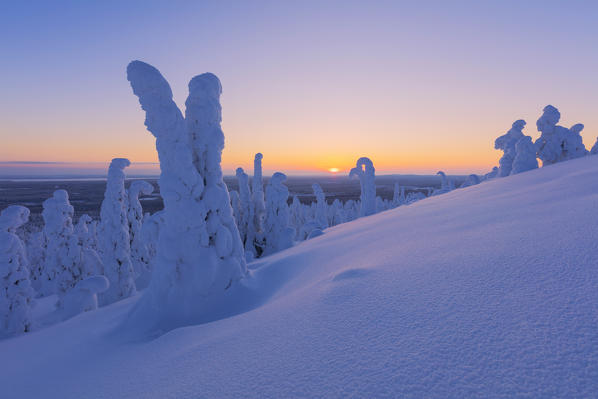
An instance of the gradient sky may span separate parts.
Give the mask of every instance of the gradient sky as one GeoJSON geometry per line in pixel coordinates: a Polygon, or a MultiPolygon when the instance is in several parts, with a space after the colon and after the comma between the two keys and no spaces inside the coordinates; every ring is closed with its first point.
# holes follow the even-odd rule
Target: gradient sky
{"type": "Polygon", "coordinates": [[[371,157],[379,173],[430,173],[441,169],[449,173],[485,172],[498,163],[500,152],[493,149],[494,139],[508,130],[515,119],[524,119],[529,123],[524,132],[537,139],[535,123],[545,105],[551,104],[560,109],[564,127],[580,122],[587,126],[582,134],[587,147],[594,145],[598,130],[598,2],[594,1],[342,1],[160,1],[3,1],[0,17],[0,161],[106,162],[115,157],[126,157],[136,162],[156,162],[153,136],[144,129],[144,115],[126,80],[125,69],[129,61],[139,59],[156,66],[170,82],[177,104],[184,104],[189,79],[208,70],[218,75],[223,83],[223,128],[226,138],[222,167],[228,174],[239,165],[251,170],[254,152],[264,153],[264,170],[303,173],[338,168],[345,173],[361,155],[371,157]]]}

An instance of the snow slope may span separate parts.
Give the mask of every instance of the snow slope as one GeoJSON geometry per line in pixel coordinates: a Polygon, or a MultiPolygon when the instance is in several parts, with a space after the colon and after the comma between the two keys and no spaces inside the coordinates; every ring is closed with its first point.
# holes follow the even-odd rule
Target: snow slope
{"type": "Polygon", "coordinates": [[[240,304],[216,310],[213,317],[232,316],[209,323],[177,329],[153,338],[144,337],[121,323],[138,296],[24,336],[0,342],[0,384],[4,397],[125,398],[372,397],[595,397],[598,388],[598,156],[589,156],[455,191],[329,229],[324,235],[251,264],[252,275],[228,300],[240,304]]]}

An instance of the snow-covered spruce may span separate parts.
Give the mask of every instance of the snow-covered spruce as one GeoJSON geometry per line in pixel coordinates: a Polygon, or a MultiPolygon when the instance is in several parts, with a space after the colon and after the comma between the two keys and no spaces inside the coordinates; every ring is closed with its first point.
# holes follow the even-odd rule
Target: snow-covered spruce
{"type": "Polygon", "coordinates": [[[65,320],[83,312],[95,310],[98,306],[98,302],[97,295],[105,291],[109,288],[109,281],[104,275],[96,275],[85,278],[78,282],[66,295],[64,299],[64,305],[60,312],[60,317],[65,320]]]}
{"type": "Polygon", "coordinates": [[[253,222],[253,228],[255,235],[255,241],[258,251],[260,250],[260,246],[263,245],[262,241],[263,221],[265,217],[265,201],[263,188],[262,167],[262,163],[263,155],[260,153],[256,153],[254,160],[254,174],[252,180],[252,195],[254,219],[253,222]]]}
{"type": "Polygon", "coordinates": [[[464,188],[475,185],[479,184],[481,181],[481,180],[479,176],[475,174],[470,174],[463,183],[460,187],[460,188],[464,188]]]}
{"type": "Polygon", "coordinates": [[[392,204],[393,207],[397,207],[403,205],[405,202],[405,188],[400,186],[399,182],[395,182],[394,185],[393,193],[392,204]]]}
{"type": "Polygon", "coordinates": [[[495,140],[495,149],[503,150],[503,155],[499,161],[499,168],[498,177],[503,177],[511,175],[512,164],[516,154],[515,144],[524,136],[522,131],[526,124],[525,120],[517,120],[512,125],[511,129],[505,134],[499,137],[495,140]]]}
{"type": "Polygon", "coordinates": [[[156,145],[161,165],[160,191],[164,200],[163,223],[161,227],[152,280],[134,309],[129,320],[133,327],[163,331],[207,318],[210,310],[208,303],[213,303],[247,273],[242,243],[233,217],[228,192],[222,178],[220,163],[225,138],[220,127],[221,109],[219,101],[221,86],[217,76],[208,73],[196,76],[189,82],[189,95],[186,102],[186,117],[184,118],[172,99],[172,92],[167,82],[156,68],[139,61],[132,61],[127,68],[127,77],[146,114],[145,125],[156,138],[156,145]]]}
{"type": "Polygon", "coordinates": [[[130,160],[122,158],[116,158],[111,161],[108,172],[105,195],[101,205],[99,247],[105,275],[110,283],[110,287],[99,296],[99,302],[103,306],[131,296],[136,293],[135,274],[131,260],[129,227],[127,217],[127,194],[125,188],[125,179],[124,168],[130,165],[130,160]]]}
{"type": "Polygon", "coordinates": [[[538,131],[541,132],[541,136],[536,140],[535,145],[537,149],[537,157],[541,159],[544,166],[584,156],[588,153],[583,144],[582,139],[579,133],[583,128],[582,124],[575,125],[570,129],[557,125],[561,115],[557,108],[548,105],[543,109],[543,113],[536,123],[538,131]]]}
{"type": "Polygon", "coordinates": [[[357,176],[360,181],[361,192],[360,199],[361,204],[360,211],[360,217],[367,216],[374,214],[376,211],[376,199],[375,176],[375,169],[371,160],[365,156],[357,160],[356,167],[351,169],[349,176],[357,176]]]}
{"type": "MultiPolygon", "coordinates": [[[[26,251],[28,256],[29,264],[30,278],[31,284],[38,296],[42,296],[42,286],[47,280],[44,273],[45,265],[45,252],[47,245],[46,239],[43,230],[30,234],[26,242],[26,251]]],[[[48,288],[47,294],[51,293],[48,288]]]]}
{"type": "Polygon", "coordinates": [[[313,183],[312,188],[313,192],[316,199],[316,204],[315,215],[314,219],[319,229],[323,230],[329,227],[327,206],[325,194],[322,188],[318,183],[313,183]]]}
{"type": "Polygon", "coordinates": [[[538,168],[538,163],[536,157],[536,148],[532,141],[532,138],[529,136],[523,136],[516,144],[516,155],[513,161],[512,166],[511,175],[521,173],[530,170],[538,168]]]}
{"type": "Polygon", "coordinates": [[[290,213],[288,203],[289,190],[283,183],[286,179],[286,175],[277,171],[271,178],[266,188],[265,198],[266,200],[266,217],[264,223],[264,236],[265,246],[263,255],[269,255],[292,246],[295,233],[294,229],[289,226],[290,222],[290,213]]]}
{"type": "Polygon", "coordinates": [[[0,212],[0,336],[11,336],[30,331],[32,327],[31,309],[34,304],[35,293],[30,283],[27,257],[24,244],[16,234],[16,230],[29,219],[29,209],[16,205],[11,205],[0,212]]]}
{"type": "Polygon", "coordinates": [[[135,281],[137,290],[143,289],[149,285],[151,274],[149,263],[149,255],[147,245],[140,234],[143,222],[143,210],[139,198],[140,194],[147,195],[152,194],[154,187],[148,182],[141,180],[136,180],[131,183],[127,192],[128,205],[127,216],[130,237],[129,237],[131,252],[131,260],[135,273],[135,281]]]}
{"type": "Polygon", "coordinates": [[[47,241],[47,245],[45,257],[44,278],[41,286],[44,294],[55,293],[58,297],[57,306],[60,310],[64,304],[63,299],[67,292],[75,286],[87,273],[87,266],[82,260],[82,253],[79,238],[74,232],[72,221],[74,210],[69,201],[68,193],[64,190],[56,190],[51,198],[44,201],[42,215],[45,223],[43,231],[47,241]]]}
{"type": "Polygon", "coordinates": [[[100,258],[94,247],[96,241],[95,232],[92,228],[94,226],[92,218],[86,214],[82,214],[74,228],[74,234],[72,240],[76,240],[77,244],[80,248],[80,260],[81,278],[98,275],[102,275],[104,272],[103,266],[100,258]]]}
{"type": "MultiPolygon", "coordinates": [[[[255,219],[254,204],[249,184],[249,178],[242,168],[237,168],[236,173],[239,189],[239,205],[238,215],[236,215],[239,232],[243,246],[245,251],[251,253],[250,257],[254,257],[257,255],[255,243],[256,234],[255,225],[256,227],[255,219]]],[[[260,177],[261,175],[261,164],[260,166],[260,177]]]]}
{"type": "Polygon", "coordinates": [[[590,152],[593,156],[594,155],[598,154],[598,138],[597,138],[595,143],[592,148],[590,152]]]}
{"type": "Polygon", "coordinates": [[[445,173],[442,171],[440,171],[436,173],[439,175],[441,179],[441,186],[440,188],[433,191],[432,195],[438,195],[442,194],[447,193],[455,189],[453,181],[447,177],[445,173]]]}

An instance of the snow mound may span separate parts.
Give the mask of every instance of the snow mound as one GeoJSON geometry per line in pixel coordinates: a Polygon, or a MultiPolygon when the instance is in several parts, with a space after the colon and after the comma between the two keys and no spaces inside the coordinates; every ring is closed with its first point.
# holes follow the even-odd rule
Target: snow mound
{"type": "Polygon", "coordinates": [[[598,157],[585,157],[461,189],[327,229],[324,235],[251,263],[252,272],[213,306],[210,323],[175,329],[154,339],[131,342],[118,328],[139,297],[129,298],[93,312],[84,313],[50,328],[0,342],[0,383],[7,397],[97,398],[264,397],[398,397],[417,398],[478,397],[593,397],[598,390],[598,278],[596,234],[598,215],[598,157]]]}

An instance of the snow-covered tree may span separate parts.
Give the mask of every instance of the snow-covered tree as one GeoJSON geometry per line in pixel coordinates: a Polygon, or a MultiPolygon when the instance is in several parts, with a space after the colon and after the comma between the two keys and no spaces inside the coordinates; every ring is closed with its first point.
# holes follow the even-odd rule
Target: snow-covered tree
{"type": "Polygon", "coordinates": [[[504,151],[503,155],[499,161],[499,168],[498,177],[504,177],[510,175],[513,161],[516,153],[515,146],[518,141],[524,136],[522,131],[526,124],[525,120],[517,120],[512,125],[511,129],[505,134],[499,137],[495,140],[495,148],[504,151]]]}
{"type": "Polygon", "coordinates": [[[90,230],[94,227],[93,220],[86,214],[80,215],[80,217],[74,229],[74,234],[71,239],[72,241],[77,240],[77,244],[80,248],[80,260],[81,278],[85,278],[90,276],[101,275],[105,272],[100,258],[97,252],[94,248],[96,241],[94,231],[90,230]]]}
{"type": "Polygon", "coordinates": [[[125,188],[125,179],[124,168],[130,165],[130,160],[122,158],[114,158],[109,166],[105,193],[100,212],[100,228],[99,247],[105,275],[109,279],[110,287],[99,296],[100,305],[107,305],[136,294],[135,275],[131,259],[129,227],[127,217],[127,194],[125,188]]]}
{"type": "Polygon", "coordinates": [[[29,209],[16,205],[11,205],[0,212],[0,336],[10,336],[30,331],[32,327],[31,309],[34,304],[35,293],[30,283],[27,257],[24,244],[16,233],[17,228],[26,223],[29,217],[29,209]]]}
{"type": "MultiPolygon", "coordinates": [[[[254,203],[252,199],[252,194],[249,185],[249,178],[242,168],[237,168],[236,173],[239,189],[239,208],[237,220],[237,225],[239,229],[239,233],[244,247],[244,250],[250,252],[254,257],[257,255],[255,243],[256,236],[256,232],[255,228],[256,224],[254,208],[254,203]]],[[[261,179],[261,163],[260,165],[260,181],[261,179]]]]}
{"type": "Polygon", "coordinates": [[[537,157],[541,159],[544,166],[567,160],[576,158],[587,155],[587,151],[584,146],[579,132],[583,129],[583,125],[579,124],[573,126],[571,130],[557,124],[560,119],[560,111],[551,105],[547,105],[543,110],[543,114],[537,121],[537,127],[541,134],[540,138],[536,140],[535,145],[537,149],[537,157]]]}
{"type": "Polygon", "coordinates": [[[32,285],[38,296],[50,294],[50,289],[48,286],[48,291],[44,293],[41,286],[47,281],[44,271],[45,269],[45,251],[47,244],[43,230],[30,234],[25,244],[26,246],[26,252],[28,256],[31,286],[32,285]]]}
{"type": "Polygon", "coordinates": [[[141,180],[136,180],[131,183],[127,193],[128,204],[127,215],[129,230],[129,239],[131,251],[131,260],[135,273],[135,281],[137,289],[144,289],[149,283],[150,278],[149,255],[147,246],[140,233],[143,222],[143,210],[139,198],[140,194],[149,195],[153,193],[154,187],[148,182],[141,180]]]}
{"type": "Polygon", "coordinates": [[[149,285],[154,268],[155,263],[160,230],[164,225],[164,221],[163,217],[164,211],[159,211],[151,215],[147,212],[143,219],[141,230],[139,234],[146,247],[148,260],[147,267],[147,274],[136,280],[136,286],[140,289],[144,289],[149,285]]]}
{"type": "Polygon", "coordinates": [[[44,219],[44,234],[47,240],[44,272],[45,278],[41,288],[46,294],[48,289],[47,283],[50,283],[50,292],[57,294],[58,298],[57,307],[61,308],[63,304],[63,299],[67,292],[75,286],[86,274],[86,266],[82,261],[82,255],[78,237],[74,232],[72,220],[74,210],[69,201],[68,193],[64,190],[56,190],[51,198],[44,201],[42,215],[44,219]]]}
{"type": "Polygon", "coordinates": [[[438,189],[433,191],[432,195],[438,195],[442,194],[447,193],[455,189],[454,182],[446,176],[446,174],[442,171],[440,171],[436,173],[439,175],[441,179],[441,187],[438,189]]]}
{"type": "Polygon", "coordinates": [[[328,216],[330,226],[335,226],[346,222],[345,212],[343,205],[339,199],[335,199],[329,207],[329,211],[328,216]]]}
{"type": "Polygon", "coordinates": [[[97,295],[107,290],[109,286],[109,281],[104,275],[95,275],[93,276],[87,277],[78,282],[66,295],[64,299],[64,305],[60,311],[60,317],[65,320],[83,312],[95,310],[98,306],[98,302],[97,295]]]}
{"type": "Polygon", "coordinates": [[[262,163],[263,155],[260,153],[256,153],[254,160],[254,173],[252,181],[252,190],[253,212],[253,229],[255,236],[254,240],[258,249],[259,249],[262,244],[263,221],[265,217],[265,202],[263,186],[262,169],[262,163]]]}
{"type": "Polygon", "coordinates": [[[313,192],[316,199],[315,220],[319,228],[323,230],[329,227],[327,205],[325,194],[321,187],[317,182],[312,185],[313,192]]]}
{"type": "Polygon", "coordinates": [[[147,327],[163,330],[186,324],[203,317],[210,309],[206,308],[206,300],[214,301],[247,274],[243,248],[232,212],[228,191],[223,181],[220,163],[224,142],[224,135],[221,129],[220,82],[215,75],[207,73],[194,77],[190,82],[184,118],[172,99],[172,92],[167,82],[156,68],[139,61],[134,61],[127,67],[127,75],[133,90],[146,114],[145,125],[156,138],[156,147],[160,158],[161,174],[159,182],[161,194],[164,200],[164,224],[160,229],[155,266],[151,282],[133,312],[131,324],[152,323],[147,327]]]}
{"type": "Polygon", "coordinates": [[[519,173],[538,168],[538,163],[536,157],[536,148],[532,141],[532,138],[529,136],[525,136],[519,140],[516,145],[516,155],[513,162],[512,166],[511,175],[517,174],[519,173]]]}
{"type": "Polygon", "coordinates": [[[479,184],[481,181],[481,180],[479,176],[475,174],[470,174],[463,183],[460,187],[460,188],[464,188],[475,185],[479,184]]]}
{"type": "Polygon", "coordinates": [[[492,171],[491,171],[483,176],[483,180],[489,180],[494,178],[498,176],[499,170],[499,168],[495,166],[496,167],[493,167],[492,171]]]}
{"type": "Polygon", "coordinates": [[[393,207],[397,207],[403,205],[405,202],[405,188],[400,186],[399,182],[395,182],[394,185],[392,204],[393,207]]]}
{"type": "Polygon", "coordinates": [[[294,194],[292,202],[290,206],[290,225],[294,228],[296,232],[295,236],[295,240],[301,240],[300,235],[300,231],[306,220],[305,215],[305,207],[300,201],[296,195],[294,194]]]}
{"type": "Polygon", "coordinates": [[[266,217],[264,223],[264,234],[265,242],[264,255],[268,255],[290,247],[292,246],[295,233],[294,229],[289,226],[290,222],[290,213],[288,203],[289,190],[283,183],[286,179],[286,175],[277,171],[271,178],[266,188],[265,198],[266,200],[266,217]]]}
{"type": "Polygon", "coordinates": [[[593,156],[594,155],[598,154],[598,137],[590,152],[593,156]]]}
{"type": "Polygon", "coordinates": [[[361,200],[360,217],[367,216],[374,214],[376,211],[376,199],[375,176],[375,169],[371,160],[365,156],[357,160],[356,167],[351,169],[349,176],[357,176],[360,181],[361,191],[360,202],[361,200]]]}

